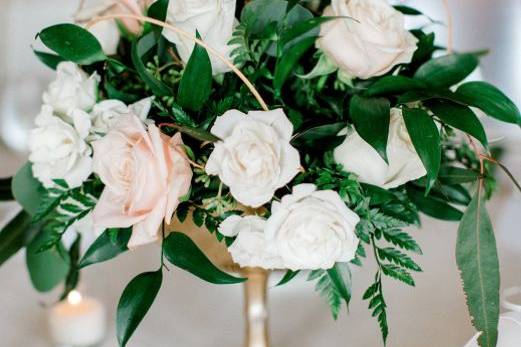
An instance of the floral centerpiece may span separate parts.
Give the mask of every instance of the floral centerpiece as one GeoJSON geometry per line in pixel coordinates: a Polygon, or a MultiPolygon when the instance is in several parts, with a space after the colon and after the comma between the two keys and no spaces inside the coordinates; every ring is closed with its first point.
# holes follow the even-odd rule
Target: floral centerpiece
{"type": "Polygon", "coordinates": [[[0,263],[26,247],[27,267],[34,287],[43,293],[63,284],[65,297],[77,285],[81,268],[109,260],[126,251],[151,243],[158,243],[159,269],[138,275],[125,287],[118,308],[118,341],[124,347],[160,291],[165,263],[170,263],[214,284],[235,284],[246,280],[215,267],[190,237],[170,227],[173,222],[192,221],[225,245],[238,266],[285,270],[280,286],[304,271],[328,303],[335,319],[351,299],[351,267],[362,266],[367,255],[376,258],[375,277],[363,296],[381,328],[384,344],[388,335],[385,278],[391,278],[414,287],[413,272],[422,271],[412,257],[422,255],[420,246],[404,228],[418,224],[420,212],[442,220],[459,221],[456,256],[473,324],[480,333],[480,346],[496,346],[500,277],[494,233],[485,206],[496,185],[492,173],[496,165],[507,171],[494,157],[479,117],[488,117],[521,126],[520,110],[499,89],[483,81],[464,82],[486,52],[455,53],[436,44],[434,34],[424,29],[406,30],[404,16],[426,16],[411,7],[390,5],[386,0],[283,1],[279,0],[167,1],[85,1],[75,16],[76,24],[59,24],[43,29],[36,37],[50,50],[34,50],[37,57],[57,74],[43,95],[43,104],[29,137],[30,159],[13,178],[1,180],[2,200],[16,199],[24,208],[0,233],[0,263]],[[83,252],[78,239],[67,247],[61,238],[77,223],[88,223],[99,238],[83,252]]]}

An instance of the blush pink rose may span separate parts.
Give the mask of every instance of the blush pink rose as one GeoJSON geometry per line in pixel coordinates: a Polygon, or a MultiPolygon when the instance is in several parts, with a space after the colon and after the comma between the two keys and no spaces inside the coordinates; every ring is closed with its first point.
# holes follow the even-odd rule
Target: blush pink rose
{"type": "Polygon", "coordinates": [[[128,244],[130,248],[157,241],[160,237],[160,227],[163,220],[169,224],[182,196],[188,193],[192,176],[191,168],[182,146],[183,142],[179,133],[171,137],[165,135],[154,125],[148,125],[148,131],[140,119],[135,114],[120,118],[110,131],[101,139],[94,142],[93,170],[106,186],[93,212],[94,226],[106,228],[120,228],[133,227],[133,232],[128,244]]]}

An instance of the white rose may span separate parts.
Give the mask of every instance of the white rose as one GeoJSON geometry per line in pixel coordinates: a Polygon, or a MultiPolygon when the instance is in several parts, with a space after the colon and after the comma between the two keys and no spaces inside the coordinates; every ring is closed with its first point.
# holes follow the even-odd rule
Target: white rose
{"type": "Polygon", "coordinates": [[[90,111],[96,102],[98,88],[99,76],[95,73],[89,77],[85,72],[72,62],[61,62],[57,67],[57,78],[49,84],[48,88],[43,95],[43,102],[49,105],[61,116],[67,115],[71,110],[78,109],[85,111],[90,111]]]}
{"type": "Polygon", "coordinates": [[[28,142],[30,153],[29,160],[33,163],[32,168],[34,176],[47,188],[54,186],[53,179],[64,179],[71,188],[80,186],[90,175],[92,171],[91,149],[84,140],[89,133],[90,121],[88,115],[79,109],[69,113],[75,125],[68,124],[60,118],[54,115],[52,107],[45,104],[36,119],[37,127],[30,132],[28,142]]]}
{"type": "MultiPolygon", "coordinates": [[[[201,36],[202,40],[228,58],[232,48],[228,43],[232,36],[236,22],[235,15],[236,0],[177,0],[175,1],[170,1],[167,17],[167,22],[195,36],[197,30],[201,36]]],[[[183,62],[187,63],[193,49],[194,45],[193,41],[179,35],[171,30],[165,29],[162,34],[170,41],[175,44],[178,52],[183,62]]],[[[217,58],[210,53],[210,58],[214,75],[230,71],[230,68],[217,58]]]]}
{"type": "Polygon", "coordinates": [[[359,241],[354,232],[356,226],[360,219],[357,215],[346,206],[337,192],[330,190],[317,191],[314,184],[301,184],[293,187],[293,193],[282,198],[281,202],[272,202],[272,214],[267,221],[265,228],[267,243],[273,243],[282,259],[285,267],[292,270],[311,269],[329,269],[337,262],[350,262],[355,256],[359,241]]]}
{"type": "Polygon", "coordinates": [[[234,242],[228,249],[232,257],[233,261],[243,267],[260,267],[266,269],[270,269],[283,268],[282,261],[275,251],[275,248],[266,242],[264,231],[266,220],[257,216],[250,216],[242,217],[234,215],[229,217],[223,221],[219,227],[219,232],[226,236],[237,236],[234,242]]]}
{"type": "Polygon", "coordinates": [[[101,101],[94,106],[90,115],[92,122],[91,132],[94,134],[106,134],[119,118],[123,116],[136,115],[141,121],[145,121],[150,110],[151,109],[153,97],[148,97],[128,106],[120,100],[110,99],[101,101]]]}
{"type": "Polygon", "coordinates": [[[233,197],[242,204],[253,207],[259,207],[271,200],[275,191],[285,185],[298,173],[300,166],[300,159],[298,151],[290,145],[293,128],[291,123],[281,109],[270,111],[250,111],[247,115],[237,110],[230,110],[218,118],[210,132],[222,140],[215,143],[215,147],[206,164],[206,172],[211,175],[218,175],[222,182],[228,186],[233,197]]]}
{"type": "Polygon", "coordinates": [[[404,27],[404,16],[396,10],[385,0],[332,0],[332,4],[324,10],[324,16],[345,16],[350,18],[331,20],[321,25],[320,37],[317,41],[317,45],[335,65],[348,75],[364,79],[385,74],[398,64],[410,63],[417,45],[417,39],[408,31],[404,27]]]}
{"type": "Polygon", "coordinates": [[[345,171],[352,172],[358,175],[361,182],[372,184],[386,189],[398,187],[409,181],[417,179],[425,175],[426,171],[423,164],[414,147],[406,128],[402,113],[400,109],[392,108],[391,113],[387,149],[387,156],[389,164],[385,162],[374,148],[362,139],[354,129],[350,131],[344,142],[334,150],[334,157],[336,162],[342,164],[345,171]]]}

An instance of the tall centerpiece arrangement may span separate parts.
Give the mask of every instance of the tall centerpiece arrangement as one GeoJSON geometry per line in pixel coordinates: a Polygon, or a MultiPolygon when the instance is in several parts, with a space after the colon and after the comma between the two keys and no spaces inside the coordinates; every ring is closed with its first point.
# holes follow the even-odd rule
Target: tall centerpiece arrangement
{"type": "Polygon", "coordinates": [[[218,269],[182,228],[191,221],[226,246],[234,262],[244,269],[286,270],[280,286],[304,272],[328,304],[335,319],[351,299],[351,267],[363,267],[365,257],[375,258],[374,279],[363,296],[381,331],[385,345],[389,330],[385,288],[388,278],[414,287],[413,273],[422,270],[413,258],[422,255],[421,247],[404,228],[420,224],[420,212],[441,220],[459,222],[456,256],[472,322],[480,333],[479,346],[494,347],[497,339],[500,277],[495,237],[485,204],[495,190],[494,167],[509,171],[496,160],[480,118],[488,117],[520,127],[521,112],[499,89],[484,81],[465,82],[486,52],[456,52],[435,43],[435,35],[425,28],[406,30],[404,16],[422,16],[427,24],[432,20],[415,9],[378,0],[287,1],[283,0],[228,0],[83,1],[73,23],[59,24],[43,29],[36,37],[48,49],[34,50],[37,57],[57,74],[42,96],[43,103],[29,137],[29,160],[14,177],[0,181],[1,200],[17,200],[24,209],[0,232],[0,264],[24,247],[31,282],[38,291],[46,292],[63,285],[62,299],[77,286],[81,269],[101,263],[146,244],[157,243],[158,267],[134,277],[123,291],[117,310],[117,335],[120,346],[125,346],[159,293],[168,262],[214,284],[237,284],[247,279],[218,269]],[[62,240],[80,222],[99,237],[85,250],[81,250],[80,233],[70,246],[62,240]]]}

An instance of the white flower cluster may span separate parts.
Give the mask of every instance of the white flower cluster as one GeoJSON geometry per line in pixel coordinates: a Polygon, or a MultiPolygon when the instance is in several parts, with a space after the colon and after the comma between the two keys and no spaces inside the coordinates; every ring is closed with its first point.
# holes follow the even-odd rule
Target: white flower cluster
{"type": "Polygon", "coordinates": [[[129,106],[118,100],[107,100],[97,103],[99,76],[95,73],[89,76],[75,64],[71,62],[62,62],[57,67],[57,77],[43,94],[43,105],[40,113],[35,120],[36,128],[30,132],[28,144],[30,153],[29,159],[32,164],[33,175],[47,188],[52,187],[55,179],[64,179],[71,188],[80,186],[92,173],[92,151],[90,142],[105,134],[119,117],[130,114],[136,115],[144,121],[151,107],[152,99],[148,98],[129,106]]]}

